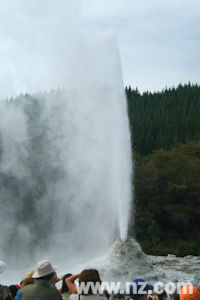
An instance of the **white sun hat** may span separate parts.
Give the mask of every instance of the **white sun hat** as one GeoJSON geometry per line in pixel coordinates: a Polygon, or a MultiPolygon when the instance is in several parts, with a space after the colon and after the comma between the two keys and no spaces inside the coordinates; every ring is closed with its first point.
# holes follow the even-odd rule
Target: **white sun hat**
{"type": "Polygon", "coordinates": [[[38,262],[36,266],[36,270],[33,275],[32,278],[38,278],[43,277],[55,272],[55,268],[53,268],[49,260],[45,260],[38,262]]]}

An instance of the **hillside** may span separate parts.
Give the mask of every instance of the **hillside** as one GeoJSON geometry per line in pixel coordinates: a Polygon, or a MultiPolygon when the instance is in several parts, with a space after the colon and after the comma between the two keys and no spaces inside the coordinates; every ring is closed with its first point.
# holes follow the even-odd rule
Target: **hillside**
{"type": "Polygon", "coordinates": [[[181,256],[188,254],[200,255],[200,249],[199,245],[200,239],[200,132],[200,86],[188,84],[184,86],[180,85],[176,88],[166,89],[161,92],[153,93],[148,92],[141,94],[137,90],[132,90],[129,86],[126,90],[128,102],[129,115],[132,139],[132,145],[135,161],[135,175],[134,179],[135,195],[136,224],[135,229],[137,238],[146,253],[153,254],[162,254],[173,253],[181,256]]]}

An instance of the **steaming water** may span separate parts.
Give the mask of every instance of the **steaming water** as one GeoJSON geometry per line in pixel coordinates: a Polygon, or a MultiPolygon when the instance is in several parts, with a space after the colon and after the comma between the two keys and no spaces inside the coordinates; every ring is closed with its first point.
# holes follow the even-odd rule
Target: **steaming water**
{"type": "MultiPolygon", "coordinates": [[[[130,138],[126,102],[121,74],[120,64],[115,39],[111,33],[83,33],[74,25],[78,15],[76,1],[59,1],[58,8],[53,1],[48,1],[49,5],[45,13],[31,0],[28,8],[25,1],[16,1],[14,7],[8,2],[12,9],[16,9],[12,19],[15,29],[8,28],[3,23],[1,38],[7,37],[0,49],[0,53],[4,66],[0,72],[0,98],[16,96],[8,101],[2,100],[0,104],[0,228],[0,258],[12,268],[20,265],[22,269],[35,265],[38,260],[48,257],[58,264],[66,267],[66,271],[74,271],[77,266],[85,265],[106,254],[116,238],[120,234],[122,240],[126,240],[127,236],[131,196],[131,159],[130,138]],[[26,26],[22,35],[21,13],[26,26]],[[71,15],[69,19],[65,17],[70,8],[71,15]]],[[[46,0],[42,0],[41,5],[47,4],[46,0]]]]}

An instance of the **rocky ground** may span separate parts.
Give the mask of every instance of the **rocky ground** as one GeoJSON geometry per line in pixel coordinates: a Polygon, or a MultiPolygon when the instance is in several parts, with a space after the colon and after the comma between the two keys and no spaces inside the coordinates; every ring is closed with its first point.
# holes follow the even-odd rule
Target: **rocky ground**
{"type": "Polygon", "coordinates": [[[194,283],[198,285],[200,285],[200,257],[198,257],[190,255],[183,257],[177,257],[174,255],[169,254],[168,256],[147,256],[148,260],[153,266],[154,270],[164,273],[166,277],[165,280],[178,281],[190,280],[194,283]]]}
{"type": "Polygon", "coordinates": [[[110,258],[108,263],[102,271],[103,275],[106,280],[111,280],[111,278],[115,281],[127,282],[135,278],[143,278],[149,282],[154,283],[157,281],[161,281],[165,283],[170,281],[175,282],[185,282],[189,281],[196,285],[200,285],[200,257],[197,257],[189,255],[185,257],[177,257],[174,255],[169,254],[168,256],[151,256],[145,255],[137,241],[131,238],[129,238],[125,244],[120,239],[116,241],[113,247],[110,258]]]}

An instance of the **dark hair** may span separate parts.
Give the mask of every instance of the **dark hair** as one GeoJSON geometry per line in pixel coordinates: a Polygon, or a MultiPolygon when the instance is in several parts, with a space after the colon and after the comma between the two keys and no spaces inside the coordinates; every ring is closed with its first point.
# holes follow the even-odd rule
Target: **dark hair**
{"type": "Polygon", "coordinates": [[[107,297],[105,298],[108,299],[110,298],[110,295],[107,290],[104,290],[103,292],[103,296],[107,297]]]}
{"type": "Polygon", "coordinates": [[[53,277],[55,272],[52,272],[52,273],[42,277],[37,278],[35,278],[39,280],[50,281],[53,277]]]}
{"type": "Polygon", "coordinates": [[[158,296],[159,300],[162,300],[164,296],[167,297],[167,295],[165,291],[164,291],[160,294],[158,294],[158,296]]]}
{"type": "Polygon", "coordinates": [[[174,300],[180,300],[180,296],[176,291],[173,295],[174,300]]]}
{"type": "Polygon", "coordinates": [[[20,286],[21,286],[24,280],[24,279],[20,281],[20,286]]]}
{"type": "Polygon", "coordinates": [[[60,290],[61,293],[65,293],[69,292],[69,289],[66,283],[65,279],[73,275],[69,273],[67,275],[66,273],[63,277],[62,282],[62,286],[60,290]]]}
{"type": "Polygon", "coordinates": [[[18,288],[14,285],[10,285],[12,286],[9,286],[10,293],[12,294],[12,297],[15,297],[18,290],[18,288]]]}
{"type": "MultiPolygon", "coordinates": [[[[96,283],[100,283],[101,285],[101,278],[100,280],[99,272],[97,270],[93,269],[87,269],[83,270],[80,274],[79,279],[79,285],[81,282],[88,283],[86,282],[91,282],[95,284],[96,283]]],[[[88,294],[92,295],[93,293],[91,287],[90,287],[88,291],[88,294]]]]}

